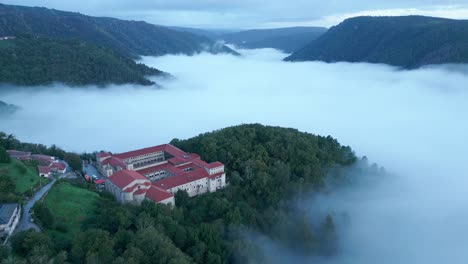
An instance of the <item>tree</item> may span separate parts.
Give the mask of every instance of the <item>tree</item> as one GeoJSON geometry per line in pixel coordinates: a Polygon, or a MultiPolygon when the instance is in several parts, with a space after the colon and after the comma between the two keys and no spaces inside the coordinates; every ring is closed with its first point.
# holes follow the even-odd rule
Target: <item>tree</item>
{"type": "Polygon", "coordinates": [[[335,224],[331,215],[327,215],[324,222],[322,223],[321,230],[321,237],[322,235],[320,253],[326,256],[330,256],[336,253],[337,249],[337,243],[338,241],[335,224]]]}
{"type": "Polygon", "coordinates": [[[50,212],[49,208],[42,202],[39,202],[35,204],[33,208],[34,214],[40,222],[43,227],[49,229],[53,228],[55,225],[55,219],[54,215],[50,212]]]}
{"type": "Polygon", "coordinates": [[[182,207],[186,206],[190,198],[185,190],[178,190],[175,195],[174,200],[175,198],[176,206],[178,207],[182,207]]]}
{"type": "Polygon", "coordinates": [[[92,229],[78,234],[73,242],[72,250],[71,252],[73,260],[78,263],[87,263],[91,262],[96,263],[111,263],[113,259],[113,249],[114,243],[111,238],[107,231],[95,229],[92,229]]]}
{"type": "Polygon", "coordinates": [[[9,255],[9,251],[7,247],[3,245],[0,245],[0,264],[2,260],[6,259],[9,255]]]}
{"type": "Polygon", "coordinates": [[[70,153],[66,152],[64,156],[64,159],[73,170],[77,171],[81,171],[82,167],[82,162],[80,157],[81,156],[75,153],[70,153]]]}
{"type": "Polygon", "coordinates": [[[8,174],[8,170],[2,171],[4,170],[0,169],[0,193],[8,193],[14,191],[16,187],[15,183],[8,174]]]}
{"type": "Polygon", "coordinates": [[[50,256],[53,252],[53,245],[51,240],[46,234],[37,232],[32,229],[20,232],[13,236],[10,241],[11,241],[12,252],[19,256],[26,257],[30,256],[33,252],[34,248],[40,245],[42,248],[42,255],[46,256],[50,256]]]}
{"type": "Polygon", "coordinates": [[[11,160],[9,155],[5,148],[2,146],[0,146],[0,163],[9,163],[11,160]]]}
{"type": "Polygon", "coordinates": [[[148,229],[138,231],[132,245],[138,248],[145,253],[143,263],[155,263],[166,264],[177,263],[182,264],[187,263],[191,263],[190,259],[185,255],[163,234],[162,234],[153,227],[146,228],[148,229]]]}

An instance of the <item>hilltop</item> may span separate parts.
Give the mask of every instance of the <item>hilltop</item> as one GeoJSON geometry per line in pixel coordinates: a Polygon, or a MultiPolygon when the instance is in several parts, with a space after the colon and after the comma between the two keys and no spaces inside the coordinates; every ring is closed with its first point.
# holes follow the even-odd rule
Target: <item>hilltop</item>
{"type": "Polygon", "coordinates": [[[129,21],[105,17],[94,17],[72,12],[68,12],[38,7],[30,7],[0,4],[0,36],[20,35],[24,33],[62,39],[80,39],[101,46],[108,47],[125,55],[136,57],[140,55],[151,56],[158,56],[168,54],[192,54],[204,51],[215,53],[223,52],[236,53],[224,45],[220,45],[211,39],[193,34],[147,23],[142,21],[129,21]]]}
{"type": "Polygon", "coordinates": [[[165,74],[160,71],[135,62],[131,59],[110,49],[101,47],[79,40],[57,40],[32,36],[20,36],[15,39],[5,40],[0,40],[0,63],[0,83],[30,86],[50,84],[54,82],[59,82],[70,85],[99,85],[133,83],[143,85],[151,85],[156,84],[145,77],[149,75],[158,76],[165,74]]]}
{"type": "Polygon", "coordinates": [[[402,16],[400,17],[359,17],[348,19],[336,26],[308,45],[285,59],[289,61],[312,61],[316,60],[328,62],[336,62],[340,61],[355,62],[383,63],[404,68],[415,68],[431,64],[462,63],[468,62],[468,21],[419,16],[402,16]]]}

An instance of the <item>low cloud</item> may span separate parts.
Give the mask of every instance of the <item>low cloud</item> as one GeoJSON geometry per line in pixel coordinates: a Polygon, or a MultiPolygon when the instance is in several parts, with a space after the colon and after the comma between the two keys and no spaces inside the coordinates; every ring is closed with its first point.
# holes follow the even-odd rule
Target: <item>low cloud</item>
{"type": "Polygon", "coordinates": [[[120,151],[164,143],[175,137],[186,138],[204,132],[242,123],[259,123],[297,128],[303,131],[334,136],[342,143],[353,147],[359,155],[365,155],[394,174],[377,186],[355,189],[326,196],[314,201],[331,211],[348,213],[351,220],[348,226],[338,226],[342,251],[339,257],[327,259],[325,263],[465,263],[468,258],[468,222],[468,155],[468,123],[464,121],[468,113],[468,75],[462,66],[439,66],[410,71],[405,71],[383,65],[341,63],[329,64],[318,62],[289,63],[280,60],[286,55],[273,49],[242,51],[243,56],[201,54],[193,57],[182,56],[146,57],[142,61],[170,73],[176,78],[168,80],[159,80],[163,89],[131,86],[111,86],[104,89],[89,87],[78,89],[56,85],[48,87],[24,89],[3,86],[0,100],[20,106],[21,110],[11,118],[0,120],[0,130],[17,135],[22,140],[60,145],[68,150],[81,151],[107,150],[120,151]]]}

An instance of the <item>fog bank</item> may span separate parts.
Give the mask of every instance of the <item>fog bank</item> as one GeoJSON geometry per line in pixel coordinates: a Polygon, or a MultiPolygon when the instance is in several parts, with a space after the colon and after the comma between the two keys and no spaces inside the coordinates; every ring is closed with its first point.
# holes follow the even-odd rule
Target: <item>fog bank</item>
{"type": "Polygon", "coordinates": [[[468,124],[465,120],[468,113],[468,73],[448,67],[431,67],[419,70],[405,71],[382,65],[340,63],[328,64],[317,62],[289,63],[280,61],[286,55],[272,49],[243,51],[244,56],[216,55],[145,57],[143,62],[175,75],[175,80],[159,80],[163,89],[129,86],[114,86],[103,89],[92,87],[79,89],[57,86],[0,93],[0,100],[20,106],[21,110],[10,118],[0,120],[0,130],[17,135],[21,140],[58,145],[68,150],[80,151],[109,150],[115,152],[164,143],[176,137],[183,138],[232,125],[257,122],[264,124],[298,128],[303,131],[324,135],[331,135],[356,150],[358,155],[366,155],[397,175],[374,188],[362,189],[321,198],[318,204],[325,210],[348,213],[352,220],[349,226],[339,230],[342,240],[343,255],[325,261],[332,263],[466,263],[468,256],[468,174],[468,124]]]}

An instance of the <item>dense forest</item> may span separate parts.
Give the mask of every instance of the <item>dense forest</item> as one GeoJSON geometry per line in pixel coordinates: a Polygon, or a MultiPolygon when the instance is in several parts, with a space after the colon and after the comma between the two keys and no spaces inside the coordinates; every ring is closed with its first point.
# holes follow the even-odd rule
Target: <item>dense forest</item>
{"type": "MultiPolygon", "coordinates": [[[[5,258],[11,261],[22,259],[29,263],[47,263],[50,259],[57,263],[154,263],[272,263],[271,259],[258,249],[259,245],[249,238],[249,234],[260,234],[290,250],[306,256],[328,256],[336,253],[338,239],[333,215],[318,216],[318,224],[312,224],[306,212],[298,209],[290,201],[310,197],[311,193],[333,189],[338,184],[352,181],[345,172],[351,170],[361,173],[374,168],[360,165],[359,160],[349,147],[341,146],[336,139],[299,132],[298,130],[252,124],[231,127],[185,140],[174,139],[171,143],[189,152],[197,152],[208,161],[220,160],[226,164],[229,185],[226,189],[189,199],[186,192],[176,193],[176,207],[172,209],[164,205],[145,202],[140,206],[120,205],[107,193],[101,193],[95,212],[87,216],[80,231],[72,238],[61,236],[55,232],[37,233],[30,231],[20,233],[11,239],[11,251],[17,257],[12,257],[8,249],[3,249],[5,258]]],[[[42,206],[38,212],[51,222],[47,207],[42,206]]]]}
{"type": "Polygon", "coordinates": [[[164,73],[156,69],[138,63],[107,48],[102,48],[80,40],[56,40],[35,36],[23,35],[11,40],[0,40],[0,83],[4,83],[29,86],[34,85],[44,85],[56,82],[61,82],[70,85],[96,85],[134,83],[144,85],[153,85],[154,83],[145,77],[149,75],[163,75],[164,73]]]}
{"type": "Polygon", "coordinates": [[[383,63],[406,68],[415,68],[429,64],[462,63],[468,62],[468,21],[418,16],[404,16],[402,17],[360,17],[348,19],[337,26],[333,27],[326,33],[305,47],[285,59],[289,61],[309,61],[316,60],[328,62],[336,62],[340,61],[355,62],[383,63]]]}
{"type": "Polygon", "coordinates": [[[204,51],[216,53],[223,52],[236,53],[224,45],[219,45],[211,39],[193,34],[150,24],[142,21],[128,21],[103,17],[93,17],[76,13],[38,7],[30,7],[0,4],[0,36],[6,36],[22,34],[29,34],[61,39],[80,39],[94,44],[112,49],[124,55],[135,57],[141,55],[156,56],[168,54],[192,54],[204,51]]]}
{"type": "Polygon", "coordinates": [[[225,34],[218,36],[218,38],[242,48],[252,49],[265,48],[274,48],[288,53],[292,53],[302,48],[325,33],[328,29],[320,27],[292,27],[290,28],[264,29],[259,29],[249,30],[225,34]]]}

